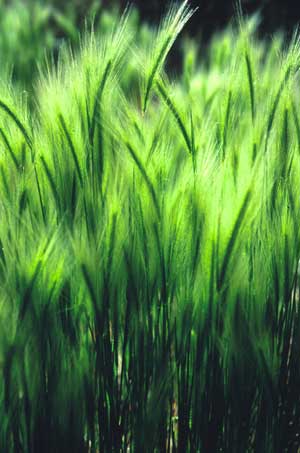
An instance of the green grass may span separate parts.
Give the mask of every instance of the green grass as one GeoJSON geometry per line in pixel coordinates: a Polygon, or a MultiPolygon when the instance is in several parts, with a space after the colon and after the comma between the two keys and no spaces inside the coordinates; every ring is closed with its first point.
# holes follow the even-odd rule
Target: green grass
{"type": "Polygon", "coordinates": [[[1,78],[0,115],[0,370],[0,450],[7,453],[160,452],[261,452],[268,453],[297,452],[300,447],[300,314],[299,310],[300,206],[299,186],[300,154],[298,71],[300,54],[298,35],[288,44],[280,34],[267,42],[257,38],[255,17],[216,35],[204,53],[194,42],[184,41],[183,71],[169,79],[163,68],[172,44],[191,14],[186,1],[177,9],[172,9],[157,31],[138,26],[133,11],[116,20],[115,26],[84,33],[73,50],[62,46],[56,64],[49,62],[39,76],[30,74],[30,92],[25,98],[19,90],[25,80],[10,82],[3,71],[1,78]]]}

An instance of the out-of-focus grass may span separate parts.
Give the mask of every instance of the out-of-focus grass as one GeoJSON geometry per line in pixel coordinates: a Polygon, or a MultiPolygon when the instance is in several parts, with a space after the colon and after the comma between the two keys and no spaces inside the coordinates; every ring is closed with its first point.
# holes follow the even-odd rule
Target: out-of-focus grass
{"type": "MultiPolygon", "coordinates": [[[[185,43],[183,73],[171,82],[163,69],[169,48],[190,14],[186,4],[169,14],[157,33],[147,28],[137,29],[136,20],[127,13],[110,28],[111,16],[106,16],[107,31],[83,34],[77,52],[62,47],[57,63],[41,73],[35,86],[35,107],[3,75],[0,102],[0,302],[0,362],[2,377],[0,384],[0,451],[7,452],[186,452],[293,452],[300,447],[299,286],[299,206],[300,134],[298,102],[299,37],[287,45],[279,35],[271,43],[257,40],[255,18],[230,28],[214,38],[204,57],[199,59],[196,42],[185,43]]],[[[36,62],[40,57],[31,43],[28,49],[36,62]]],[[[24,34],[33,32],[24,23],[24,34]]]]}
{"type": "MultiPolygon", "coordinates": [[[[6,77],[13,81],[14,86],[31,91],[39,72],[45,68],[47,59],[53,64],[56,60],[60,50],[66,41],[71,48],[78,48],[80,41],[80,30],[93,27],[104,35],[110,31],[115,23],[118,12],[115,6],[108,12],[103,6],[101,0],[89,0],[85,2],[69,0],[62,2],[54,0],[13,0],[9,2],[0,0],[0,70],[1,78],[6,77]]],[[[138,15],[136,10],[131,19],[132,24],[137,24],[138,15]]]]}

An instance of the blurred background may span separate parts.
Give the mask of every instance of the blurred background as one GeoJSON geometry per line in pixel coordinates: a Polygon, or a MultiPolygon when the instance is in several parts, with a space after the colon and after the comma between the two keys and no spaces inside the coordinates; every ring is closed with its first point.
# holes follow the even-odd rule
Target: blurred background
{"type": "MultiPolygon", "coordinates": [[[[129,3],[135,8],[131,18],[131,25],[139,34],[139,38],[146,39],[147,31],[147,26],[141,24],[157,25],[171,3],[169,0],[16,0],[0,0],[0,75],[19,83],[21,87],[30,88],[34,82],[38,67],[44,64],[46,55],[56,61],[61,45],[66,42],[75,49],[79,44],[81,31],[92,22],[98,32],[103,35],[109,31],[129,3]]],[[[300,20],[300,1],[285,0],[240,0],[241,10],[245,16],[258,13],[258,33],[264,37],[270,37],[273,33],[281,31],[290,36],[300,20]]],[[[237,0],[190,0],[190,5],[194,8],[198,7],[197,12],[186,26],[182,35],[186,38],[190,36],[196,36],[197,47],[203,50],[209,42],[214,33],[222,31],[236,15],[237,9],[237,0]]],[[[174,69],[180,65],[180,45],[176,44],[174,52],[169,60],[174,69]]]]}
{"type": "MultiPolygon", "coordinates": [[[[294,0],[241,0],[242,11],[246,14],[252,14],[259,11],[261,20],[260,31],[263,33],[271,33],[280,29],[289,32],[300,22],[300,1],[294,0]]],[[[209,38],[214,31],[222,29],[235,14],[236,10],[237,1],[233,0],[190,0],[191,6],[199,8],[196,15],[189,25],[189,31],[193,34],[201,33],[202,37],[209,38]]],[[[138,8],[142,20],[156,23],[169,6],[171,0],[130,0],[102,0],[102,6],[106,8],[116,8],[124,9],[128,3],[132,4],[138,8]]],[[[58,7],[64,10],[70,7],[70,2],[77,9],[79,23],[82,16],[90,9],[93,4],[98,3],[91,0],[53,0],[53,3],[58,7]]]]}
{"type": "MultiPolygon", "coordinates": [[[[190,5],[195,8],[198,7],[197,13],[188,26],[189,31],[192,35],[199,33],[205,38],[209,38],[214,31],[222,29],[235,14],[236,10],[236,5],[240,2],[244,14],[252,14],[255,12],[259,12],[261,20],[260,29],[261,33],[271,33],[280,29],[289,32],[300,22],[300,1],[294,0],[189,0],[190,5]]],[[[34,3],[38,3],[45,6],[51,5],[64,14],[71,14],[78,26],[82,25],[84,18],[90,12],[104,8],[109,10],[114,9],[124,10],[127,4],[135,6],[139,11],[141,20],[149,22],[156,23],[162,16],[172,1],[170,0],[0,0],[0,4],[5,5],[8,7],[17,3],[21,3],[29,8],[34,3]]]]}
{"type": "MultiPolygon", "coordinates": [[[[260,29],[261,33],[271,33],[280,29],[290,33],[293,28],[300,22],[300,1],[294,0],[241,0],[242,11],[246,14],[252,14],[259,11],[261,20],[260,29]]],[[[193,34],[201,33],[204,38],[209,38],[214,31],[222,29],[235,14],[236,10],[237,1],[231,0],[191,0],[190,3],[193,7],[199,7],[197,13],[189,25],[189,31],[193,34]]],[[[132,4],[138,7],[142,18],[153,22],[157,20],[167,8],[170,2],[167,0],[133,0],[132,4]]],[[[120,0],[121,9],[125,7],[127,0],[120,0]]],[[[108,6],[115,2],[107,0],[104,3],[108,6]]]]}

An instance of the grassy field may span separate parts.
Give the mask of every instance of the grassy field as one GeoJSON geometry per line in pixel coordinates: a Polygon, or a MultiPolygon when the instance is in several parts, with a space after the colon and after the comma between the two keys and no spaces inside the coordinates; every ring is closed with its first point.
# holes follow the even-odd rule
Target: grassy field
{"type": "MultiPolygon", "coordinates": [[[[300,204],[300,139],[299,82],[300,44],[297,33],[289,44],[280,34],[265,42],[256,37],[256,18],[243,20],[214,37],[208,49],[199,49],[196,41],[182,40],[183,58],[182,72],[167,75],[164,69],[168,53],[192,13],[186,3],[171,9],[157,30],[138,25],[136,13],[128,10],[122,18],[103,13],[93,31],[78,33],[62,15],[59,23],[69,28],[69,43],[55,50],[55,36],[49,28],[47,37],[42,26],[36,36],[43,36],[55,58],[44,58],[44,42],[34,38],[9,41],[8,12],[1,17],[4,24],[0,29],[0,49],[7,66],[1,65],[0,124],[0,370],[0,453],[224,452],[296,453],[300,447],[300,316],[299,310],[300,204]],[[19,65],[20,51],[24,62],[19,65]]],[[[33,29],[21,21],[19,29],[29,36],[33,29]]],[[[9,14],[17,14],[16,5],[9,14]]]]}

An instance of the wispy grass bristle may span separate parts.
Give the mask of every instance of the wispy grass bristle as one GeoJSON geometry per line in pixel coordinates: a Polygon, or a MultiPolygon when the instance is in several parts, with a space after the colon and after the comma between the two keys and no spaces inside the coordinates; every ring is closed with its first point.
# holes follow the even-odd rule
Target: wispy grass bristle
{"type": "MultiPolygon", "coordinates": [[[[299,305],[300,213],[299,179],[300,169],[300,142],[298,72],[300,49],[297,32],[289,45],[280,33],[271,41],[261,39],[256,32],[257,17],[242,20],[213,36],[205,51],[200,53],[196,39],[183,40],[183,71],[178,64],[176,77],[163,73],[165,62],[176,38],[193,13],[187,0],[169,10],[158,31],[139,25],[135,10],[126,10],[123,16],[102,9],[79,39],[71,15],[66,22],[39,4],[34,10],[42,24],[49,19],[52,28],[63,27],[70,40],[42,64],[43,27],[28,27],[35,19],[18,1],[17,19],[23,14],[22,28],[32,51],[22,62],[16,61],[12,80],[8,80],[7,69],[0,66],[1,99],[0,104],[0,340],[0,453],[235,452],[279,453],[300,451],[299,425],[300,415],[300,314],[299,305]],[[41,69],[33,71],[33,59],[41,69]]],[[[25,51],[19,35],[9,35],[5,18],[0,17],[0,55],[5,46],[1,36],[14,36],[19,50],[25,51]]]]}

